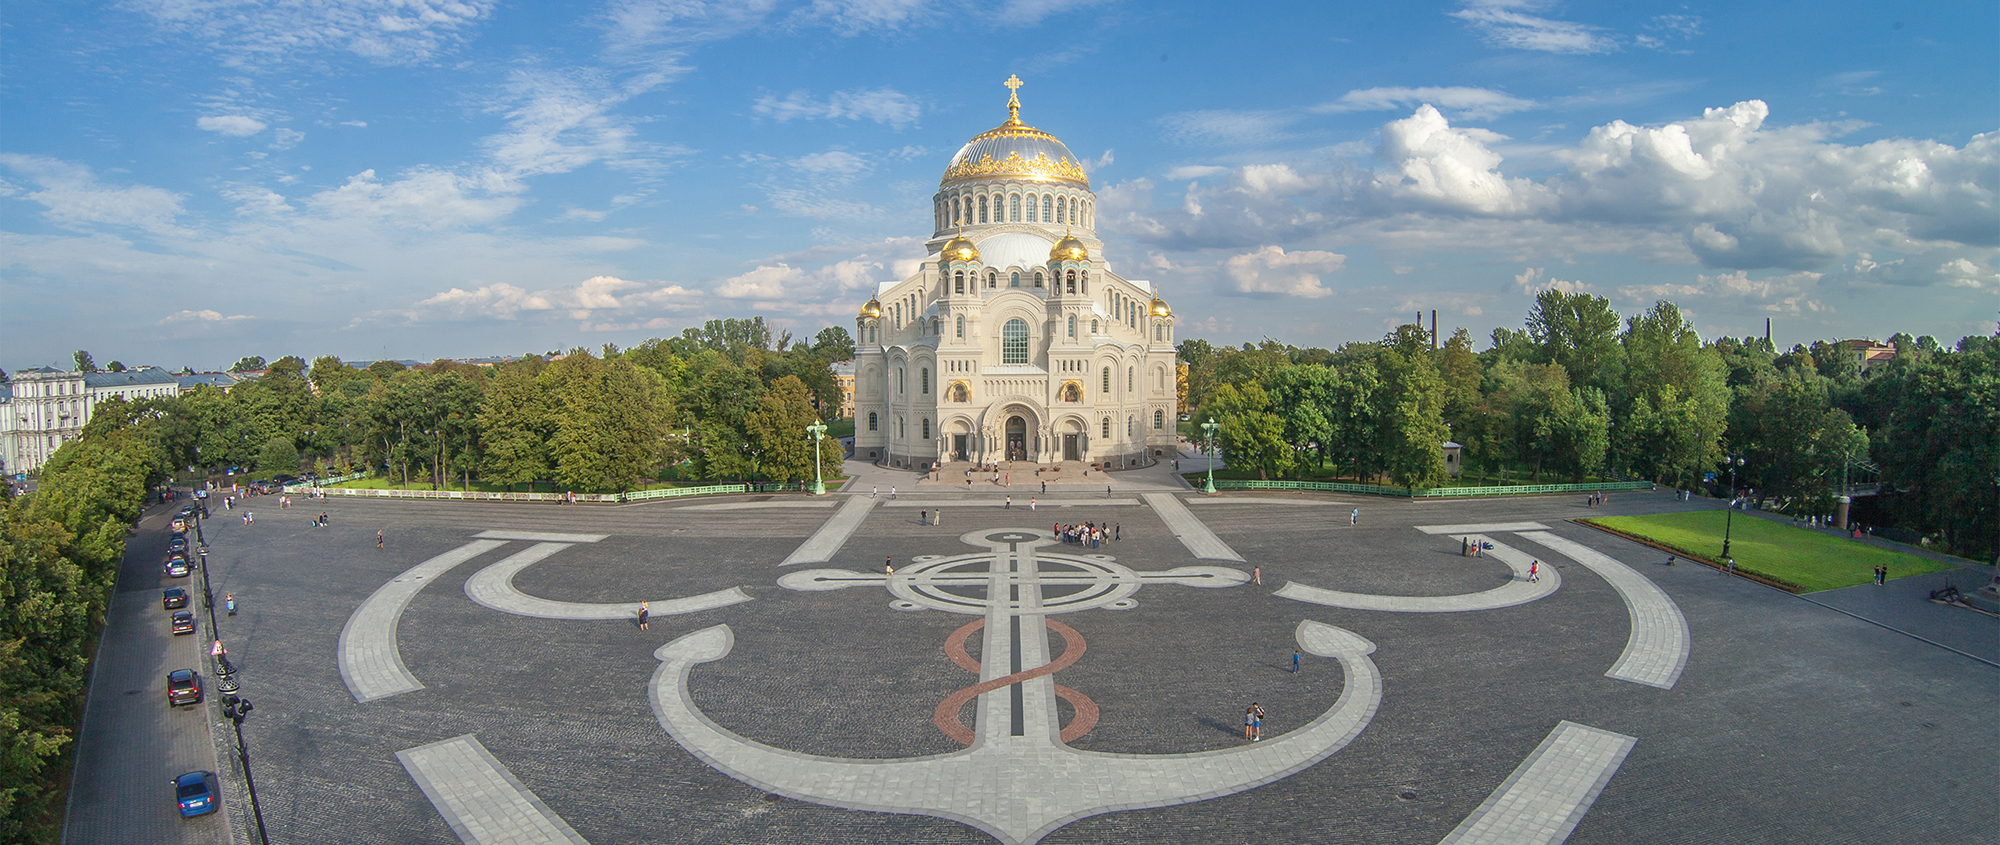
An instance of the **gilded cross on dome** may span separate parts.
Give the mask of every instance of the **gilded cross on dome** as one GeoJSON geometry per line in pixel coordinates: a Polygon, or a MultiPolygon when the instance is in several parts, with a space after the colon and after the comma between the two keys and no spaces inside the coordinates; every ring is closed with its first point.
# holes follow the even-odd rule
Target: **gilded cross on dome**
{"type": "Polygon", "coordinates": [[[1024,84],[1016,75],[1010,74],[1010,78],[1002,84],[1010,89],[1010,99],[1008,105],[1010,116],[1007,123],[1014,124],[1019,124],[1018,113],[1020,106],[1018,99],[1018,88],[1024,84]]]}

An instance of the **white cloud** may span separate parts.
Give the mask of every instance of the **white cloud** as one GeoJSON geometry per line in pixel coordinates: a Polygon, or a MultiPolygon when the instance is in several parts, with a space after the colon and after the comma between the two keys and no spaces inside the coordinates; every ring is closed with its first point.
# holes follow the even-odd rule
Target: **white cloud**
{"type": "Polygon", "coordinates": [[[1519,274],[1513,277],[1512,291],[1529,296],[1534,296],[1548,290],[1558,290],[1566,294],[1573,294],[1592,290],[1591,286],[1575,280],[1562,280],[1545,275],[1545,268],[1527,267],[1519,274]]]}
{"type": "Polygon", "coordinates": [[[1230,172],[1230,168],[1211,165],[1188,165],[1173,168],[1165,173],[1167,180],[1182,181],[1196,179],[1223,174],[1230,172]]]}
{"type": "Polygon", "coordinates": [[[887,88],[834,91],[825,101],[816,100],[804,90],[795,90],[782,99],[769,95],[758,98],[752,106],[753,113],[782,122],[794,120],[868,120],[900,129],[915,126],[922,113],[922,106],[907,94],[887,88]]]}
{"type": "Polygon", "coordinates": [[[1506,137],[1478,128],[1453,128],[1435,108],[1425,104],[1409,117],[1384,125],[1377,157],[1387,167],[1375,177],[1374,187],[1385,194],[1421,204],[1480,214],[1510,214],[1538,204],[1541,198],[1532,183],[1507,179],[1497,170],[1502,158],[1485,146],[1506,137]]]}
{"type": "Polygon", "coordinates": [[[367,121],[355,120],[343,121],[339,125],[358,128],[366,128],[368,125],[367,121]]]}
{"type": "Polygon", "coordinates": [[[204,309],[199,311],[191,310],[183,310],[159,320],[156,325],[168,325],[176,323],[192,322],[199,323],[216,323],[252,319],[249,315],[234,315],[226,316],[214,310],[204,309]]]}
{"type": "Polygon", "coordinates": [[[1819,272],[1805,272],[1750,278],[1748,271],[1715,274],[1697,274],[1692,284],[1662,284],[1621,286],[1615,292],[1618,297],[1636,306],[1642,306],[1664,299],[1687,304],[1691,310],[1728,310],[1793,316],[1831,311],[1830,307],[1811,296],[1824,276],[1819,272]]]}
{"type": "Polygon", "coordinates": [[[279,150],[290,149],[302,141],[307,136],[302,132],[287,128],[279,128],[274,131],[274,139],[270,147],[279,150]]]}
{"type": "Polygon", "coordinates": [[[243,137],[255,134],[266,128],[266,124],[254,118],[242,115],[223,115],[221,116],[204,116],[197,120],[198,128],[234,137],[243,137]]]}
{"type": "Polygon", "coordinates": [[[820,153],[810,154],[789,160],[787,164],[796,170],[808,173],[819,174],[851,175],[868,171],[871,166],[865,157],[845,151],[834,150],[820,153]]]}
{"type": "Polygon", "coordinates": [[[1252,252],[1229,258],[1223,265],[1230,284],[1228,291],[1236,294],[1257,296],[1284,295],[1318,299],[1334,292],[1321,285],[1321,274],[1335,272],[1344,266],[1345,256],[1337,253],[1309,250],[1286,251],[1280,246],[1266,245],[1252,252]]]}
{"type": "Polygon", "coordinates": [[[801,19],[825,23],[842,34],[853,34],[870,30],[897,30],[930,7],[930,0],[813,0],[812,4],[799,12],[801,19]]]}
{"type": "Polygon", "coordinates": [[[631,318],[642,313],[684,309],[698,303],[701,295],[676,284],[655,286],[601,274],[586,279],[572,287],[530,290],[509,283],[495,283],[468,290],[455,287],[420,301],[405,310],[370,314],[356,320],[357,324],[372,318],[400,317],[411,323],[438,320],[496,320],[514,321],[533,316],[560,317],[577,320],[608,319],[602,312],[611,312],[610,317],[631,318]]]}
{"type": "Polygon", "coordinates": [[[226,65],[261,70],[274,61],[330,49],[343,50],[383,64],[410,64],[423,62],[458,45],[464,38],[464,31],[489,15],[497,0],[344,0],[340,2],[284,2],[264,4],[194,0],[128,0],[128,5],[151,17],[160,27],[215,49],[226,65]]]}
{"type": "Polygon", "coordinates": [[[615,0],[605,12],[605,41],[614,53],[633,54],[731,37],[760,25],[775,6],[775,0],[615,0]]]}
{"type": "Polygon", "coordinates": [[[1598,27],[1540,17],[1529,13],[1547,8],[1551,3],[1540,0],[1468,0],[1462,9],[1450,14],[1469,24],[1490,43],[1500,47],[1559,53],[1601,53],[1616,50],[1618,45],[1598,27]]]}
{"type": "Polygon", "coordinates": [[[441,229],[493,222],[509,214],[522,203],[513,196],[482,195],[476,186],[450,172],[433,169],[417,169],[399,179],[384,183],[371,168],[353,176],[342,186],[315,194],[307,200],[309,205],[323,214],[334,217],[389,221],[399,225],[410,225],[428,229],[441,229]]]}
{"type": "Polygon", "coordinates": [[[76,227],[98,224],[133,227],[158,232],[174,231],[174,219],[182,214],[181,195],[146,185],[118,186],[101,185],[87,167],[43,156],[0,154],[0,166],[6,167],[40,188],[18,196],[44,205],[46,218],[59,224],[76,227]]]}
{"type": "Polygon", "coordinates": [[[1489,89],[1456,87],[1381,87],[1353,90],[1334,101],[1314,107],[1312,111],[1323,113],[1388,110],[1413,107],[1427,104],[1469,119],[1482,119],[1537,108],[1540,103],[1489,89]]]}
{"type": "Polygon", "coordinates": [[[601,70],[573,68],[558,70],[533,67],[511,71],[501,98],[489,108],[506,116],[510,128],[480,141],[491,157],[486,178],[498,181],[500,190],[519,190],[518,180],[531,176],[569,172],[599,162],[643,172],[658,169],[662,157],[684,151],[657,147],[640,141],[630,119],[613,111],[620,105],[667,82],[666,74],[645,72],[620,80],[601,70]]]}
{"type": "Polygon", "coordinates": [[[1180,143],[1234,146],[1258,146],[1292,138],[1288,128],[1300,118],[1299,113],[1283,110],[1250,111],[1238,110],[1201,110],[1170,115],[1158,121],[1167,139],[1180,143]]]}
{"type": "Polygon", "coordinates": [[[1007,0],[994,16],[997,21],[1008,25],[1025,27],[1037,24],[1048,17],[1099,4],[1107,0],[1007,0]]]}

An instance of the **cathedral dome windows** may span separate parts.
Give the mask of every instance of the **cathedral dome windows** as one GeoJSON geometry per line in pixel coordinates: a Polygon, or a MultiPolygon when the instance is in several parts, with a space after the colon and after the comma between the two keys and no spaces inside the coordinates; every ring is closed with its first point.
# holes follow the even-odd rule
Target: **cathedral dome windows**
{"type": "Polygon", "coordinates": [[[1019,288],[1021,285],[1021,276],[1019,272],[1011,272],[1010,287],[1015,288],[1019,288]]]}
{"type": "Polygon", "coordinates": [[[965,293],[964,280],[964,275],[963,271],[954,271],[954,292],[960,294],[965,293]]]}
{"type": "Polygon", "coordinates": [[[1111,370],[1108,366],[1102,369],[1102,375],[1101,392],[1107,396],[1111,393],[1112,388],[1111,377],[1111,370]]]}
{"type": "Polygon", "coordinates": [[[1077,319],[1074,315],[1067,317],[1067,336],[1071,339],[1075,339],[1077,331],[1077,319]]]}
{"type": "Polygon", "coordinates": [[[963,339],[965,335],[965,321],[963,316],[955,317],[955,337],[959,339],[963,339]]]}

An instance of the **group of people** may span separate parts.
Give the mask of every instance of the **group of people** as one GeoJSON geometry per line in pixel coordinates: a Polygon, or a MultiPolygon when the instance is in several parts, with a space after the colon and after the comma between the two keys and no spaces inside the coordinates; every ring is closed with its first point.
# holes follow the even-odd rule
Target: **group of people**
{"type": "Polygon", "coordinates": [[[1592,493],[1587,496],[1587,507],[1599,507],[1607,500],[1607,494],[1600,491],[1592,493]]]}
{"type": "Polygon", "coordinates": [[[1100,548],[1105,541],[1115,541],[1121,538],[1122,525],[1101,525],[1087,521],[1086,523],[1065,525],[1058,523],[1053,526],[1052,533],[1062,542],[1076,544],[1089,548],[1100,548]]]}
{"type": "Polygon", "coordinates": [[[1244,740],[1255,742],[1262,739],[1262,731],[1265,712],[1259,703],[1253,702],[1246,709],[1244,716],[1244,740]]]}

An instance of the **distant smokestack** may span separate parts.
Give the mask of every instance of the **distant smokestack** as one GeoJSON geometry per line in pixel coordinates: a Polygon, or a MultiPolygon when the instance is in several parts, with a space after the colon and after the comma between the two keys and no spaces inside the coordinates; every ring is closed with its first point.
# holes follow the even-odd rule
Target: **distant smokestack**
{"type": "Polygon", "coordinates": [[[1433,349],[1438,348],[1438,331],[1437,312],[1434,308],[1431,312],[1431,338],[1433,349]]]}
{"type": "Polygon", "coordinates": [[[1764,338],[1768,343],[1771,339],[1771,326],[1772,322],[1771,318],[1767,317],[1766,322],[1766,329],[1764,334],[1764,338]]]}

